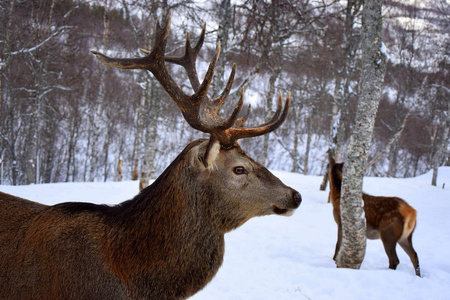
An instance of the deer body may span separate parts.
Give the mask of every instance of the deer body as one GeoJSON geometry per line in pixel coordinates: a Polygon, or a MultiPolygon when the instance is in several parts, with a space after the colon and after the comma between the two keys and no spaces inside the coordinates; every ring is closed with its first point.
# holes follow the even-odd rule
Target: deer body
{"type": "MultiPolygon", "coordinates": [[[[410,258],[415,270],[416,275],[420,277],[420,270],[418,257],[412,245],[412,235],[415,229],[417,212],[402,199],[395,197],[386,197],[374,196],[363,193],[362,197],[364,204],[363,208],[365,213],[366,225],[366,235],[368,239],[381,239],[383,243],[386,253],[389,259],[389,268],[396,269],[399,261],[396,251],[397,242],[403,248],[410,258]]],[[[330,191],[330,197],[333,208],[333,215],[338,227],[338,238],[333,259],[335,260],[341,246],[342,236],[342,231],[340,213],[340,200],[343,163],[337,164],[330,155],[329,173],[330,191]]]]}
{"type": "Polygon", "coordinates": [[[252,217],[270,214],[289,215],[299,205],[298,193],[285,185],[262,166],[252,160],[240,149],[218,150],[215,169],[207,169],[197,157],[207,149],[208,141],[198,140],[190,144],[152,185],[142,191],[133,199],[113,207],[86,203],[64,203],[48,206],[0,193],[0,299],[185,299],[204,287],[214,276],[222,263],[224,252],[224,234],[236,228],[252,217]],[[245,166],[249,173],[243,176],[233,173],[234,165],[245,166]]]}
{"type": "Polygon", "coordinates": [[[162,28],[158,21],[154,49],[146,52],[147,57],[124,59],[111,58],[97,52],[92,51],[102,63],[114,67],[144,69],[151,71],[180,109],[185,119],[193,128],[210,134],[210,140],[200,140],[190,143],[154,183],[140,192],[135,198],[113,207],[83,203],[64,203],[48,206],[0,193],[0,299],[185,299],[203,288],[214,276],[222,263],[224,252],[224,234],[240,226],[252,217],[274,214],[288,216],[300,205],[301,197],[297,191],[285,185],[263,166],[252,159],[239,147],[238,139],[262,135],[277,129],[287,117],[290,100],[289,94],[283,109],[281,93],[277,110],[270,121],[256,127],[242,127],[247,117],[238,118],[243,106],[244,92],[229,118],[219,117],[218,112],[230,92],[234,77],[235,67],[222,94],[213,100],[207,96],[220,50],[220,44],[201,85],[197,76],[195,61],[204,39],[205,26],[196,46],[192,48],[187,34],[185,53],[183,57],[166,57],[164,53],[170,26],[170,13],[167,24],[162,28]],[[177,63],[185,68],[194,91],[193,95],[186,95],[168,73],[165,62],[177,63]]]}

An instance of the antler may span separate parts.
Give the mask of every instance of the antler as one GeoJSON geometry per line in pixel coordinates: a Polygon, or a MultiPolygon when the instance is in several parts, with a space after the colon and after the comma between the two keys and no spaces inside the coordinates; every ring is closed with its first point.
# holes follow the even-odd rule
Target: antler
{"type": "Polygon", "coordinates": [[[114,67],[129,69],[144,69],[150,71],[161,84],[178,106],[187,122],[194,128],[203,132],[211,134],[211,140],[218,140],[223,148],[231,148],[236,146],[238,139],[262,135],[272,131],[279,127],[286,118],[290,104],[290,93],[286,99],[284,109],[282,109],[282,97],[280,92],[277,110],[272,119],[268,122],[257,127],[241,128],[248,115],[239,119],[237,118],[243,107],[244,99],[244,89],[242,89],[240,98],[230,117],[224,119],[217,114],[229,94],[234,80],[236,65],[234,64],[227,84],[221,95],[211,100],[207,95],[212,81],[216,64],[220,54],[220,43],[217,44],[215,55],[210,64],[202,84],[199,80],[195,66],[196,58],[204,42],[206,24],[204,25],[199,39],[195,47],[191,48],[189,34],[186,35],[185,54],[179,57],[165,56],[165,50],[171,22],[171,13],[169,13],[166,24],[163,28],[158,21],[156,27],[156,36],[153,51],[141,50],[146,56],[138,58],[112,58],[96,51],[91,51],[103,64],[114,67]],[[176,63],[185,69],[194,91],[193,95],[186,95],[175,82],[168,72],[165,62],[176,63]],[[203,111],[204,117],[200,117],[200,108],[203,102],[204,107],[203,111]]]}

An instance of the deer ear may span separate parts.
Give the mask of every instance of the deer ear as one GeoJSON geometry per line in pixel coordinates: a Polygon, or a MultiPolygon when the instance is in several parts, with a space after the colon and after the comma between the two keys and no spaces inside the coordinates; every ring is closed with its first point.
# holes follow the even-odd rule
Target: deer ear
{"type": "Polygon", "coordinates": [[[203,162],[206,168],[211,168],[214,164],[215,161],[218,156],[221,146],[218,140],[217,140],[212,137],[211,137],[209,141],[203,157],[203,162]]]}
{"type": "Polygon", "coordinates": [[[331,167],[335,165],[336,163],[336,162],[332,154],[331,149],[330,149],[326,152],[328,153],[329,161],[329,166],[331,167]]]}

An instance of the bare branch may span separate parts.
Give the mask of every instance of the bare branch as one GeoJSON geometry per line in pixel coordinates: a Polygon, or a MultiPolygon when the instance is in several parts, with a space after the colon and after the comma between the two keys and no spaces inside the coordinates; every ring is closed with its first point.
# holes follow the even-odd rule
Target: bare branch
{"type": "Polygon", "coordinates": [[[43,41],[36,45],[30,48],[26,48],[11,52],[6,52],[5,54],[12,56],[18,55],[26,53],[31,53],[37,50],[42,47],[54,38],[65,32],[67,30],[73,27],[71,26],[63,26],[61,27],[60,27],[55,31],[48,37],[43,41]]]}

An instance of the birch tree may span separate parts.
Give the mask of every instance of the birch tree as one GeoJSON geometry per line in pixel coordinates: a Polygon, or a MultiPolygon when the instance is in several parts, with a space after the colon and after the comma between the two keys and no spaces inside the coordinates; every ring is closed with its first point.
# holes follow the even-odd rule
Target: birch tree
{"type": "MultiPolygon", "coordinates": [[[[342,50],[342,55],[343,65],[337,64],[334,71],[335,81],[332,102],[331,120],[329,146],[328,152],[339,161],[344,157],[346,144],[348,134],[347,130],[350,120],[349,112],[350,110],[350,98],[352,94],[352,84],[354,81],[354,77],[356,70],[357,52],[360,41],[360,29],[357,25],[361,15],[361,8],[363,4],[364,0],[348,0],[344,12],[344,29],[341,46],[342,50]]],[[[322,182],[320,186],[320,190],[326,190],[328,179],[328,169],[326,168],[322,182]]]]}
{"type": "MultiPolygon", "coordinates": [[[[409,19],[394,31],[393,43],[392,48],[398,50],[394,54],[399,61],[398,66],[393,66],[392,75],[392,79],[389,78],[390,83],[394,88],[396,92],[396,96],[393,100],[395,104],[393,124],[388,127],[391,131],[394,137],[397,132],[401,133],[403,129],[402,126],[408,118],[408,114],[402,116],[402,107],[415,107],[419,99],[423,99],[423,88],[427,85],[428,75],[423,76],[421,70],[417,70],[417,66],[427,62],[428,58],[422,58],[423,53],[418,49],[426,49],[426,44],[429,44],[428,36],[430,29],[422,25],[418,16],[419,8],[409,8],[405,13],[409,19]]],[[[390,146],[389,152],[389,161],[387,175],[390,177],[397,177],[399,162],[399,156],[401,156],[400,145],[397,138],[390,146]]]]}
{"type": "Polygon", "coordinates": [[[330,146],[330,150],[332,154],[337,160],[341,160],[345,152],[345,144],[348,136],[347,129],[350,117],[349,118],[350,97],[352,93],[352,88],[351,86],[356,69],[356,57],[360,39],[360,33],[357,24],[360,17],[361,7],[364,1],[362,0],[348,0],[345,10],[344,37],[343,37],[344,63],[341,69],[336,70],[336,79],[334,93],[334,98],[332,112],[332,142],[330,146]]]}
{"type": "Polygon", "coordinates": [[[221,55],[218,63],[215,70],[215,82],[213,82],[212,91],[212,95],[217,95],[223,88],[225,82],[224,78],[225,72],[226,59],[229,46],[230,32],[232,28],[232,15],[231,0],[221,0],[216,9],[216,16],[213,16],[218,19],[217,39],[221,46],[221,55]]]}
{"type": "Polygon", "coordinates": [[[7,18],[0,35],[0,91],[0,97],[1,109],[3,114],[0,137],[7,149],[12,162],[12,183],[17,185],[21,169],[26,184],[37,183],[36,163],[38,150],[42,135],[40,131],[48,130],[48,128],[42,128],[45,115],[45,107],[52,109],[48,103],[49,95],[56,90],[68,90],[61,83],[57,76],[52,71],[52,61],[49,54],[60,36],[67,32],[70,27],[66,26],[51,26],[53,14],[54,0],[50,4],[50,11],[43,14],[38,11],[29,12],[27,22],[18,22],[17,4],[14,0],[8,4],[8,11],[3,10],[0,18],[7,18]],[[23,99],[27,105],[22,106],[18,99],[23,99]],[[23,26],[27,27],[27,34],[23,35],[23,26]],[[25,140],[26,146],[18,149],[25,140]],[[17,77],[17,73],[27,74],[17,77]],[[27,78],[28,80],[17,82],[23,78],[27,78]],[[5,84],[5,93],[2,91],[5,84]]]}
{"type": "MultiPolygon", "coordinates": [[[[147,73],[142,73],[139,80],[139,84],[142,89],[142,93],[139,100],[139,105],[136,112],[136,117],[135,134],[133,150],[133,173],[132,178],[135,180],[139,178],[139,190],[143,189],[150,184],[150,179],[155,176],[156,155],[158,150],[158,143],[159,139],[157,130],[159,122],[159,115],[161,108],[162,88],[153,76],[147,73]]],[[[134,7],[138,7],[147,17],[151,22],[144,28],[138,29],[133,22],[128,3],[124,0],[122,0],[122,5],[125,11],[127,20],[133,33],[136,51],[140,56],[138,47],[149,48],[152,46],[154,23],[160,16],[163,20],[170,10],[181,8],[189,5],[190,1],[179,1],[176,3],[170,3],[167,1],[143,1],[133,4],[134,7]],[[145,32],[143,35],[140,30],[145,32]]]]}
{"type": "MultiPolygon", "coordinates": [[[[442,166],[449,157],[450,153],[448,149],[450,145],[450,89],[443,84],[445,83],[439,84],[437,81],[434,86],[435,90],[435,108],[431,111],[433,111],[435,127],[433,137],[433,143],[431,152],[430,163],[433,171],[431,184],[437,187],[438,168],[442,166]]],[[[444,68],[448,68],[448,64],[443,61],[442,64],[444,68]]]]}
{"type": "MultiPolygon", "coordinates": [[[[88,180],[90,181],[94,181],[98,174],[99,162],[98,152],[100,143],[100,138],[103,133],[105,126],[104,118],[105,92],[105,87],[106,83],[105,78],[106,70],[105,66],[101,66],[99,71],[98,80],[98,88],[97,93],[92,100],[89,113],[91,130],[89,133],[89,137],[90,155],[89,154],[90,162],[88,180]]],[[[103,29],[101,45],[104,49],[108,49],[109,45],[110,25],[110,20],[109,13],[112,3],[108,0],[104,0],[103,23],[103,29]]]]}
{"type": "Polygon", "coordinates": [[[448,72],[450,64],[448,53],[450,52],[450,45],[449,43],[450,37],[448,37],[432,48],[436,56],[434,62],[432,62],[430,70],[426,77],[431,77],[427,86],[428,96],[423,98],[430,100],[428,102],[430,108],[428,109],[430,117],[432,135],[430,151],[429,166],[432,170],[432,176],[431,185],[437,186],[438,171],[440,166],[450,164],[450,88],[448,84],[448,72]]]}
{"type": "MultiPolygon", "coordinates": [[[[139,177],[139,189],[142,190],[150,184],[151,175],[154,173],[155,159],[157,148],[157,138],[158,114],[160,106],[159,101],[160,88],[155,79],[149,73],[141,73],[139,80],[139,85],[142,89],[142,93],[139,99],[139,105],[136,112],[135,134],[133,152],[133,159],[134,163],[132,179],[136,181],[139,177]]],[[[134,36],[134,40],[137,54],[139,55],[139,48],[143,44],[145,48],[150,48],[152,38],[154,25],[152,22],[156,21],[158,12],[165,16],[169,9],[167,2],[150,1],[141,3],[147,6],[142,8],[150,20],[149,28],[142,29],[146,31],[142,40],[139,39],[140,33],[134,24],[130,14],[127,2],[123,0],[122,4],[126,12],[126,17],[134,36]]]]}
{"type": "MultiPolygon", "coordinates": [[[[310,25],[313,21],[322,12],[316,12],[314,8],[306,1],[262,1],[250,0],[236,6],[237,14],[243,19],[233,30],[238,33],[241,54],[246,55],[249,61],[254,62],[254,69],[258,70],[266,76],[267,80],[267,88],[263,90],[264,96],[266,119],[273,115],[273,106],[276,95],[276,89],[285,66],[286,62],[294,60],[293,54],[297,52],[290,51],[293,46],[293,39],[302,32],[306,26],[310,25]],[[240,25],[242,22],[244,26],[240,25]]],[[[258,156],[258,161],[263,164],[267,165],[271,162],[266,161],[268,157],[268,151],[270,135],[268,134],[263,136],[261,150],[258,156]]]]}
{"type": "Polygon", "coordinates": [[[343,179],[340,204],[343,235],[341,248],[336,258],[337,267],[341,267],[358,269],[362,263],[365,253],[366,240],[365,231],[365,221],[363,217],[362,198],[362,185],[366,162],[372,138],[376,113],[381,95],[386,67],[386,56],[382,48],[381,32],[382,28],[382,18],[381,14],[382,0],[366,0],[363,7],[362,18],[362,71],[360,81],[360,92],[353,132],[351,136],[343,172],[343,179]]]}

